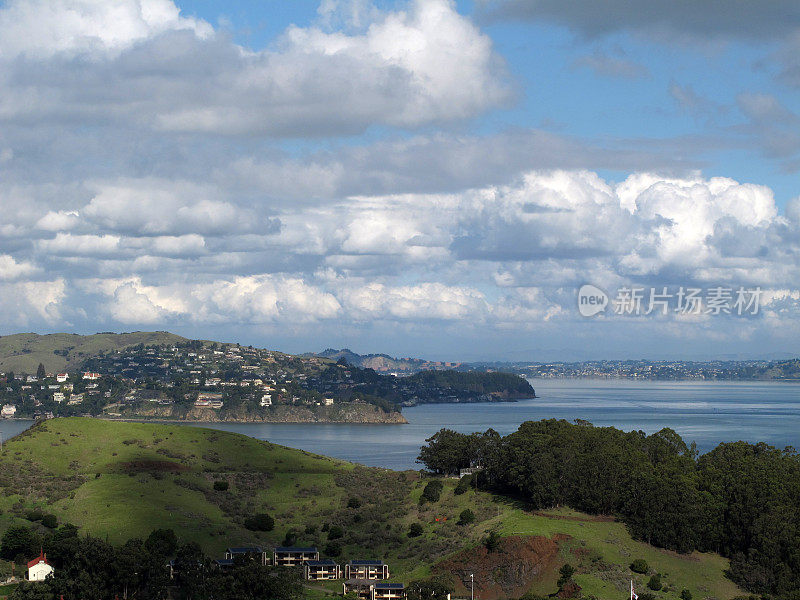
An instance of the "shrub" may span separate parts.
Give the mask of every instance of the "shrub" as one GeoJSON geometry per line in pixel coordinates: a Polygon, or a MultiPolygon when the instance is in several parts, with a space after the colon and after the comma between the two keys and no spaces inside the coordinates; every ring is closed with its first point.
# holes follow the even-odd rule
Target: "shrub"
{"type": "Polygon", "coordinates": [[[30,521],[33,522],[37,521],[41,521],[44,516],[44,514],[41,510],[35,509],[27,512],[25,518],[30,521]]]}
{"type": "Polygon", "coordinates": [[[285,535],[284,539],[282,543],[283,546],[294,546],[297,541],[297,530],[290,528],[285,535]]]}
{"type": "Polygon", "coordinates": [[[336,557],[340,556],[342,551],[342,547],[340,543],[336,542],[329,542],[324,549],[324,553],[328,556],[332,557],[336,557]]]}
{"type": "Polygon", "coordinates": [[[229,489],[229,482],[226,480],[218,480],[213,482],[213,489],[217,491],[225,491],[229,489]]]}
{"type": "Polygon", "coordinates": [[[423,532],[423,526],[419,523],[412,523],[409,528],[408,537],[419,537],[423,532]]]}
{"type": "Polygon", "coordinates": [[[352,497],[348,499],[347,506],[349,508],[357,509],[361,507],[361,500],[356,497],[352,497]]]}
{"type": "Polygon", "coordinates": [[[304,533],[307,535],[312,535],[316,534],[317,530],[317,527],[313,525],[309,525],[305,527],[304,533]]]}
{"type": "Polygon", "coordinates": [[[689,589],[683,589],[681,592],[680,596],[681,600],[692,600],[692,595],[689,589]]]}
{"type": "Polygon", "coordinates": [[[269,515],[265,513],[258,513],[246,518],[244,522],[245,528],[252,531],[271,531],[274,527],[274,519],[269,515]]]}
{"type": "Polygon", "coordinates": [[[559,571],[560,577],[557,583],[558,587],[561,588],[570,581],[572,577],[575,572],[575,568],[567,562],[561,567],[559,571]]]}
{"type": "Polygon", "coordinates": [[[497,531],[491,531],[485,539],[484,541],[484,545],[489,552],[493,552],[498,549],[500,543],[501,537],[497,531]]]}
{"type": "Polygon", "coordinates": [[[41,520],[42,525],[50,529],[54,529],[58,527],[58,520],[56,515],[50,514],[45,514],[41,520]]]}
{"type": "Polygon", "coordinates": [[[647,587],[653,591],[657,591],[661,590],[662,586],[661,578],[659,574],[654,574],[647,583],[647,587]]]}
{"type": "Polygon", "coordinates": [[[643,559],[636,559],[630,564],[630,568],[633,572],[641,574],[646,574],[649,570],[649,566],[647,562],[643,559]]]}
{"type": "Polygon", "coordinates": [[[460,514],[458,522],[459,525],[465,525],[473,523],[475,520],[475,516],[474,512],[469,509],[464,509],[460,514]]]}
{"type": "Polygon", "coordinates": [[[465,493],[469,490],[472,480],[472,475],[466,475],[460,479],[454,491],[454,495],[460,495],[465,493]]]}
{"type": "Polygon", "coordinates": [[[440,480],[433,480],[427,483],[422,493],[421,500],[422,501],[438,502],[441,496],[443,485],[440,480]]]}
{"type": "Polygon", "coordinates": [[[328,539],[333,540],[342,538],[344,534],[343,528],[338,525],[333,525],[329,528],[328,535],[328,539]]]}

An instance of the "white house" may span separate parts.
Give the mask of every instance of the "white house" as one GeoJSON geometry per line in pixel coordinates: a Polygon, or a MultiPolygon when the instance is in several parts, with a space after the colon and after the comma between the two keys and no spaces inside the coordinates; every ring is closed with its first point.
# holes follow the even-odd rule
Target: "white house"
{"type": "Polygon", "coordinates": [[[99,373],[95,372],[84,372],[82,376],[82,379],[87,380],[95,380],[100,379],[101,375],[99,373]]]}
{"type": "Polygon", "coordinates": [[[15,405],[9,404],[4,404],[0,410],[0,415],[4,418],[10,418],[15,416],[17,410],[15,405]]]}
{"type": "Polygon", "coordinates": [[[56,381],[59,383],[63,383],[67,381],[69,377],[69,373],[58,373],[56,376],[56,381]]]}
{"type": "Polygon", "coordinates": [[[260,406],[264,407],[271,406],[272,403],[271,394],[263,394],[260,402],[260,406]]]}
{"type": "Polygon", "coordinates": [[[28,571],[28,581],[44,581],[49,576],[53,576],[54,572],[54,569],[47,559],[45,554],[40,551],[40,556],[27,563],[28,571]]]}
{"type": "Polygon", "coordinates": [[[55,392],[53,395],[53,400],[56,402],[60,403],[64,401],[65,399],[65,394],[61,392],[55,392]]]}
{"type": "Polygon", "coordinates": [[[323,400],[323,405],[326,406],[330,406],[334,404],[334,399],[331,397],[325,397],[323,400]]]}

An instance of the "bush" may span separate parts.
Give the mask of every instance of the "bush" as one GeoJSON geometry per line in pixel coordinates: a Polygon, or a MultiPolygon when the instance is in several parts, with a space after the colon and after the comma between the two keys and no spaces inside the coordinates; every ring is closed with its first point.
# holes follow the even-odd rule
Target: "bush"
{"type": "Polygon", "coordinates": [[[216,491],[225,491],[229,489],[229,482],[226,480],[218,480],[213,482],[213,489],[216,491]]]}
{"type": "Polygon", "coordinates": [[[328,539],[333,540],[342,538],[344,534],[343,528],[338,525],[333,525],[329,528],[328,535],[328,539]]]}
{"type": "Polygon", "coordinates": [[[423,526],[419,523],[412,523],[409,528],[408,537],[419,537],[423,532],[423,526]]]}
{"type": "Polygon", "coordinates": [[[290,528],[285,535],[284,539],[282,543],[283,546],[293,546],[296,544],[298,535],[296,529],[290,528]]]}
{"type": "Polygon", "coordinates": [[[566,563],[561,567],[559,571],[560,577],[557,583],[558,587],[561,588],[570,581],[572,577],[575,572],[575,568],[568,563],[566,563]]]}
{"type": "Polygon", "coordinates": [[[454,495],[460,495],[466,493],[469,489],[471,485],[472,479],[472,475],[466,475],[460,479],[454,491],[454,495]]]}
{"type": "Polygon", "coordinates": [[[58,520],[56,516],[52,514],[45,514],[41,520],[42,525],[50,529],[54,529],[58,527],[58,520]]]}
{"type": "Polygon", "coordinates": [[[689,589],[683,589],[681,592],[680,596],[681,600],[692,600],[692,595],[689,589]]]}
{"type": "Polygon", "coordinates": [[[432,480],[426,484],[421,497],[421,504],[425,501],[433,502],[434,503],[439,501],[443,487],[441,480],[432,480]]]}
{"type": "Polygon", "coordinates": [[[497,531],[491,531],[485,539],[484,544],[488,552],[493,552],[498,549],[500,543],[501,537],[497,531]]]}
{"type": "Polygon", "coordinates": [[[639,600],[656,600],[656,596],[654,594],[647,592],[648,593],[643,593],[639,594],[639,600]]]}
{"type": "Polygon", "coordinates": [[[659,574],[654,574],[648,582],[647,587],[653,591],[657,591],[661,590],[662,586],[661,578],[659,574]]]}
{"type": "Polygon", "coordinates": [[[361,507],[361,500],[356,497],[352,497],[348,499],[347,506],[349,508],[357,509],[361,507]]]}
{"type": "Polygon", "coordinates": [[[244,524],[245,528],[252,531],[271,531],[274,527],[274,519],[269,515],[265,513],[258,513],[245,519],[244,524]]]}
{"type": "Polygon", "coordinates": [[[465,525],[473,523],[475,520],[475,516],[474,512],[469,509],[464,509],[460,514],[458,522],[459,525],[465,525]]]}
{"type": "Polygon", "coordinates": [[[305,527],[304,533],[307,535],[312,535],[316,534],[317,530],[317,527],[313,525],[309,525],[305,527]]]}
{"type": "Polygon", "coordinates": [[[32,522],[41,521],[44,516],[44,514],[41,510],[35,509],[27,512],[25,517],[27,520],[32,522]]]}
{"type": "Polygon", "coordinates": [[[340,543],[336,542],[330,542],[324,547],[324,552],[327,556],[332,557],[336,557],[340,556],[342,551],[342,547],[340,543]]]}
{"type": "Polygon", "coordinates": [[[649,570],[649,566],[647,562],[643,559],[636,559],[630,564],[630,568],[633,572],[641,574],[646,574],[649,570]]]}

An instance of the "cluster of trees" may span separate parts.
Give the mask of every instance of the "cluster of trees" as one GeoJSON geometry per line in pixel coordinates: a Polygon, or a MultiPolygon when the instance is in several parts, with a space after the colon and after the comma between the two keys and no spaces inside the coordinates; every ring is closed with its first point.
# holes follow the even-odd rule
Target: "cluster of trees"
{"type": "Polygon", "coordinates": [[[701,456],[669,428],[650,435],[596,427],[588,423],[550,420],[523,423],[517,431],[504,437],[491,430],[481,434],[461,434],[444,429],[428,439],[418,458],[429,470],[445,475],[479,463],[483,468],[477,478],[477,485],[524,499],[535,509],[564,504],[589,513],[616,515],[627,525],[634,538],[684,553],[694,550],[717,552],[731,559],[729,577],[750,592],[800,599],[800,457],[794,449],[780,450],[764,444],[726,443],[701,456]]]}
{"type": "Polygon", "coordinates": [[[136,598],[142,600],[161,600],[168,597],[180,600],[296,600],[302,596],[302,587],[298,575],[291,570],[261,566],[260,562],[242,558],[230,569],[218,569],[196,543],[179,544],[175,533],[168,529],[154,530],[146,540],[133,539],[117,547],[95,537],[81,537],[74,526],[64,525],[43,540],[35,531],[25,527],[13,527],[6,531],[0,543],[0,553],[4,558],[29,559],[39,554],[40,548],[34,544],[40,543],[55,571],[55,576],[41,582],[20,584],[10,596],[10,600],[47,600],[93,598],[136,598]],[[174,559],[174,578],[170,579],[168,561],[174,559]]]}

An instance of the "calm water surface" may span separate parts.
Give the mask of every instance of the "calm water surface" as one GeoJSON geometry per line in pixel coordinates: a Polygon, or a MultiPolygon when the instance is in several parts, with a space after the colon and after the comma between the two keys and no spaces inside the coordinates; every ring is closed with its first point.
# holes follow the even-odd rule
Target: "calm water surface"
{"type": "MultiPolygon", "coordinates": [[[[209,427],[246,434],[256,438],[369,465],[397,469],[420,468],[415,459],[424,440],[444,426],[462,432],[483,431],[491,427],[503,434],[513,432],[523,421],[550,418],[588,420],[595,424],[651,433],[665,427],[673,427],[688,443],[695,441],[701,451],[708,451],[722,441],[764,441],[781,448],[787,445],[800,446],[800,383],[636,382],[613,380],[531,380],[539,398],[512,403],[451,404],[426,405],[403,409],[409,425],[283,424],[204,424],[209,427]]],[[[29,422],[0,422],[0,431],[5,439],[29,426],[29,422]]]]}

